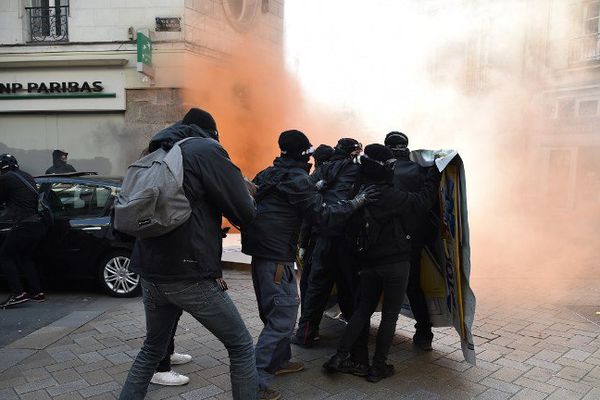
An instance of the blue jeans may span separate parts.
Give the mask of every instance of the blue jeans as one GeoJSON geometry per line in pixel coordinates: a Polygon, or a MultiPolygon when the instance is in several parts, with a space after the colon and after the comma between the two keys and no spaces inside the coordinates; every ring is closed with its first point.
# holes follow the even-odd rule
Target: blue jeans
{"type": "Polygon", "coordinates": [[[256,400],[258,396],[258,379],[255,363],[252,339],[235,306],[228,295],[219,288],[215,280],[185,281],[170,283],[155,283],[142,279],[141,281],[145,311],[147,335],[142,348],[132,366],[119,398],[123,400],[135,400],[144,398],[151,379],[159,362],[165,357],[173,329],[176,323],[181,310],[188,312],[220,340],[228,351],[230,359],[230,371],[233,399],[249,399],[256,400]]]}
{"type": "Polygon", "coordinates": [[[264,325],[256,344],[256,365],[259,376],[259,387],[264,388],[270,387],[270,382],[275,372],[291,359],[291,337],[296,321],[300,299],[299,298],[293,263],[282,263],[275,261],[254,257],[252,257],[252,277],[259,310],[259,315],[264,325]],[[278,265],[281,270],[277,274],[278,265]]]}

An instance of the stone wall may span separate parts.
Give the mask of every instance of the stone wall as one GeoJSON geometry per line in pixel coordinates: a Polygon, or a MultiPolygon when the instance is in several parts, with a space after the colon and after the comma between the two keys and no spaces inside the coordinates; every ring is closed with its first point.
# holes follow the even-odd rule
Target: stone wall
{"type": "Polygon", "coordinates": [[[186,108],[181,98],[179,89],[167,88],[169,89],[156,89],[128,90],[126,95],[127,110],[125,113],[125,120],[124,135],[121,139],[123,143],[124,158],[129,162],[136,159],[154,134],[165,127],[183,118],[186,108]]]}

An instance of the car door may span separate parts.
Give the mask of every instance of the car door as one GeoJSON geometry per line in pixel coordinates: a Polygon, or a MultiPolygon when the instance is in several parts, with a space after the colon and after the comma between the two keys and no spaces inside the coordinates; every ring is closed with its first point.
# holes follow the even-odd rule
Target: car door
{"type": "Polygon", "coordinates": [[[49,201],[54,213],[55,223],[48,236],[46,246],[54,249],[46,249],[52,253],[53,263],[58,271],[71,277],[95,277],[97,270],[97,262],[99,255],[105,251],[107,244],[105,238],[110,226],[110,218],[107,214],[106,209],[112,195],[111,187],[73,180],[58,180],[54,178],[46,183],[44,189],[49,195],[49,201]]]}

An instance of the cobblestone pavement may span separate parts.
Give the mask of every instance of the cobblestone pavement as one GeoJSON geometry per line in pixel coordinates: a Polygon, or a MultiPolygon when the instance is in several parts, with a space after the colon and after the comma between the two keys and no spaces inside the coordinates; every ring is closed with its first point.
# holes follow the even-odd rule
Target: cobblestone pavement
{"type": "MultiPolygon", "coordinates": [[[[398,372],[392,377],[375,384],[353,376],[324,374],[320,367],[332,353],[343,326],[339,321],[328,319],[323,324],[321,345],[308,351],[294,347],[294,357],[306,363],[306,371],[275,379],[275,384],[286,399],[583,399],[600,399],[600,289],[598,278],[563,283],[560,291],[569,295],[554,293],[555,285],[551,282],[539,282],[535,291],[521,279],[513,281],[488,277],[476,280],[475,291],[479,298],[474,328],[478,365],[473,367],[463,361],[458,336],[451,328],[435,329],[434,352],[425,353],[415,350],[411,344],[413,330],[411,321],[401,316],[390,357],[398,372]]],[[[114,399],[117,395],[144,337],[144,318],[140,299],[132,299],[104,313],[76,312],[0,350],[0,400],[114,399]]],[[[191,383],[182,387],[162,387],[151,385],[147,399],[231,399],[227,355],[223,346],[198,323],[185,314],[178,328],[176,350],[193,354],[193,362],[173,369],[190,377],[191,383]]],[[[239,271],[226,271],[231,294],[254,338],[261,330],[249,274],[239,271]]],[[[374,317],[373,326],[379,321],[374,317]]]]}

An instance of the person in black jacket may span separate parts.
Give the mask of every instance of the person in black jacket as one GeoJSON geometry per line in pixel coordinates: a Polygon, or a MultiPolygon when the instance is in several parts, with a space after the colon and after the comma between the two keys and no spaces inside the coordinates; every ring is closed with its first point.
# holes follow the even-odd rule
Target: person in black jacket
{"type": "MultiPolygon", "coordinates": [[[[302,224],[302,227],[299,239],[299,246],[298,255],[301,261],[302,269],[300,283],[301,311],[304,307],[304,301],[307,289],[309,276],[311,269],[311,261],[312,251],[314,247],[314,238],[311,237],[312,225],[306,221],[302,224]]],[[[322,144],[317,147],[312,155],[315,162],[315,167],[310,176],[314,180],[314,176],[318,177],[321,176],[321,169],[324,164],[329,161],[334,151],[333,147],[323,144],[322,144]]],[[[318,191],[321,188],[317,187],[318,191]]]]}
{"type": "Polygon", "coordinates": [[[148,386],[158,364],[165,356],[174,327],[181,310],[188,312],[221,341],[229,353],[233,399],[256,399],[259,394],[252,339],[237,309],[225,291],[227,288],[222,278],[221,256],[222,250],[221,218],[225,215],[233,224],[245,226],[255,217],[255,205],[247,189],[240,171],[231,161],[225,149],[219,144],[216,123],[210,114],[200,109],[191,109],[181,122],[164,129],[153,137],[149,145],[150,153],[160,148],[170,149],[175,142],[188,137],[195,137],[181,145],[183,160],[183,189],[191,204],[192,214],[185,223],[173,231],[159,237],[136,240],[131,261],[131,269],[140,275],[146,317],[147,335],[142,348],[132,366],[120,396],[122,400],[141,399],[145,397],[148,386]]]}
{"type": "Polygon", "coordinates": [[[290,361],[291,357],[290,339],[295,325],[299,301],[294,266],[299,233],[303,220],[324,226],[334,226],[348,219],[351,214],[371,199],[374,194],[369,188],[360,192],[351,200],[344,200],[325,206],[323,198],[309,177],[311,145],[307,137],[300,131],[291,130],[281,133],[278,141],[282,156],[275,159],[273,165],[259,173],[252,181],[259,187],[256,195],[257,209],[256,218],[242,229],[242,252],[252,256],[252,277],[258,304],[259,314],[264,326],[256,345],[256,363],[258,371],[262,398],[276,399],[280,396],[271,386],[272,376],[299,371],[304,368],[302,363],[290,361]]]}
{"type": "Polygon", "coordinates": [[[373,144],[365,147],[365,153],[361,158],[361,174],[359,178],[360,185],[374,185],[380,192],[379,199],[355,214],[349,223],[348,236],[358,251],[357,256],[361,265],[360,276],[360,299],[357,309],[350,320],[339,344],[337,352],[323,367],[330,372],[353,372],[348,367],[348,363],[351,359],[350,351],[370,322],[370,318],[376,308],[383,292],[383,299],[381,321],[377,334],[375,351],[372,363],[366,378],[373,383],[390,376],[394,373],[394,367],[385,363],[395,331],[397,319],[404,299],[410,268],[410,236],[406,231],[411,228],[406,226],[410,216],[416,210],[430,208],[439,187],[440,175],[436,168],[431,169],[421,190],[417,192],[400,191],[394,188],[392,180],[395,160],[390,150],[379,144],[373,144]]]}
{"type": "Polygon", "coordinates": [[[46,170],[46,174],[58,174],[65,173],[76,172],[75,168],[71,165],[67,163],[68,153],[58,149],[53,151],[52,155],[53,161],[53,165],[46,170]]]}
{"type": "Polygon", "coordinates": [[[15,157],[9,154],[1,154],[0,159],[0,203],[6,206],[9,219],[14,223],[0,248],[0,264],[7,276],[10,290],[12,294],[0,304],[0,309],[32,300],[38,302],[45,302],[45,296],[42,291],[39,278],[32,257],[35,249],[48,229],[38,213],[38,196],[35,182],[31,175],[21,170],[15,157]],[[25,273],[28,285],[28,293],[24,289],[19,277],[19,272],[25,273]]]}
{"type": "MultiPolygon", "coordinates": [[[[332,226],[324,226],[314,225],[310,238],[315,242],[311,257],[311,268],[304,297],[302,311],[296,332],[292,339],[292,343],[305,347],[312,347],[318,335],[319,326],[334,284],[336,285],[338,303],[344,319],[348,320],[352,314],[355,305],[358,280],[355,265],[351,257],[352,251],[346,245],[343,239],[345,223],[332,226]]],[[[314,178],[323,195],[323,199],[326,204],[334,204],[339,201],[352,198],[355,182],[359,171],[359,167],[355,160],[362,150],[362,145],[354,139],[348,138],[342,138],[338,142],[330,159],[322,168],[317,171],[314,178]]],[[[356,349],[355,360],[362,364],[368,362],[366,349],[356,349]]]]}
{"type": "MultiPolygon", "coordinates": [[[[424,351],[431,351],[433,336],[427,305],[420,281],[421,271],[421,253],[434,226],[429,222],[429,209],[425,209],[411,217],[415,220],[411,224],[416,227],[412,233],[410,265],[411,267],[407,291],[413,315],[416,321],[415,327],[416,331],[413,337],[413,344],[424,351]]],[[[423,186],[427,170],[409,159],[410,151],[408,147],[409,142],[408,138],[404,133],[393,131],[386,135],[385,144],[392,152],[397,160],[394,169],[394,185],[397,189],[410,192],[417,191],[423,186]]]]}

